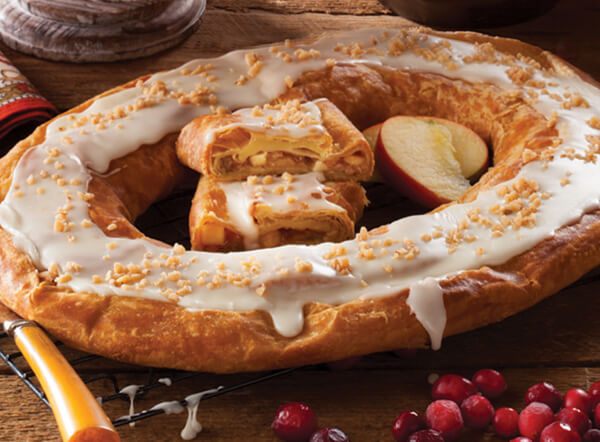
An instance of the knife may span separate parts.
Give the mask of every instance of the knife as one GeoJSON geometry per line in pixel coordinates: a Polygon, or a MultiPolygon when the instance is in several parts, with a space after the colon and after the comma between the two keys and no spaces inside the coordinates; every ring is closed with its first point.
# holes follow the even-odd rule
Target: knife
{"type": "Polygon", "coordinates": [[[16,344],[38,379],[49,401],[64,442],[119,442],[120,438],[110,421],[97,401],[72,367],[45,333],[36,323],[22,319],[0,303],[0,320],[6,333],[13,336],[16,344]]]}

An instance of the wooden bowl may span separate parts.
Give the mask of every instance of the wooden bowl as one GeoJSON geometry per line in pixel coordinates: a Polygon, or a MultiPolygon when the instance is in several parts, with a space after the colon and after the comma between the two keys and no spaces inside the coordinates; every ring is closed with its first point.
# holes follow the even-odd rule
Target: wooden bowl
{"type": "Polygon", "coordinates": [[[429,0],[382,0],[383,3],[397,14],[425,25],[443,27],[475,28],[501,26],[522,22],[543,14],[553,7],[557,0],[429,0]]]}
{"type": "Polygon", "coordinates": [[[103,62],[144,57],[177,45],[191,34],[199,23],[206,6],[206,0],[60,0],[3,0],[0,6],[0,38],[10,48],[42,58],[58,61],[81,62],[103,62]]]}

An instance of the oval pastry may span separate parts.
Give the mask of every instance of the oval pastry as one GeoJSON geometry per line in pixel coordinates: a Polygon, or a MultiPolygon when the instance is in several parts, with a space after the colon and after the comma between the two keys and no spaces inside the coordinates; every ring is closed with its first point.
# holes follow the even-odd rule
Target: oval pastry
{"type": "Polygon", "coordinates": [[[37,321],[56,337],[75,347],[134,363],[219,372],[266,369],[338,359],[354,355],[402,347],[439,346],[441,337],[492,323],[523,309],[554,293],[600,263],[600,165],[600,91],[591,79],[551,54],[519,42],[469,33],[441,33],[421,28],[386,30],[368,29],[296,44],[291,42],[230,53],[215,59],[194,61],[172,71],[147,76],[103,94],[54,119],[18,145],[1,160],[0,253],[2,301],[24,317],[37,321]],[[227,254],[185,251],[181,245],[167,246],[145,237],[130,222],[176,185],[183,171],[173,150],[178,131],[197,116],[295,99],[311,100],[327,97],[360,129],[398,114],[438,116],[466,124],[492,145],[495,165],[462,198],[427,215],[405,218],[368,232],[364,228],[353,240],[309,246],[290,246],[227,254]]]}

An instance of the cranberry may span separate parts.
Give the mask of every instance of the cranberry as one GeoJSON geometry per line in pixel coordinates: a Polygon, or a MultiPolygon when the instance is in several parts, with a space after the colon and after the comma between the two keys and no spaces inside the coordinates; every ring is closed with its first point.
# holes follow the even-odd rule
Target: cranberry
{"type": "Polygon", "coordinates": [[[600,428],[600,404],[597,404],[595,408],[593,418],[594,424],[595,426],[600,428]]]}
{"type": "Polygon", "coordinates": [[[518,424],[519,416],[517,412],[513,409],[508,407],[497,409],[493,419],[493,424],[496,434],[501,437],[508,438],[516,435],[518,431],[518,424]]]}
{"type": "Polygon", "coordinates": [[[473,383],[485,397],[492,399],[499,397],[507,389],[507,385],[502,374],[495,370],[491,369],[483,369],[476,372],[472,379],[473,383]]]}
{"type": "Polygon", "coordinates": [[[540,402],[548,405],[555,413],[559,410],[562,404],[562,398],[559,391],[552,384],[545,382],[534,385],[527,390],[525,397],[525,404],[528,405],[533,402],[540,402]]]}
{"type": "Polygon", "coordinates": [[[581,439],[578,433],[569,425],[565,423],[558,422],[554,422],[544,428],[540,436],[539,442],[580,442],[581,439]]]}
{"type": "Polygon", "coordinates": [[[310,438],[309,442],[349,442],[349,439],[344,432],[336,428],[321,428],[312,434],[310,438]]]}
{"type": "Polygon", "coordinates": [[[538,402],[533,402],[521,411],[518,422],[520,434],[531,439],[537,439],[544,428],[555,420],[554,415],[551,408],[546,404],[538,402]]]}
{"type": "Polygon", "coordinates": [[[444,438],[442,437],[441,433],[435,430],[431,429],[423,430],[414,433],[409,436],[407,442],[444,442],[444,438]]]}
{"type": "Polygon", "coordinates": [[[450,400],[436,400],[429,405],[426,410],[425,417],[426,422],[429,427],[439,432],[446,442],[456,440],[463,426],[463,421],[460,410],[457,404],[450,400]]]}
{"type": "Polygon", "coordinates": [[[588,392],[591,397],[592,401],[592,409],[595,409],[596,405],[600,402],[600,380],[599,382],[595,382],[590,388],[588,392]]]}
{"type": "Polygon", "coordinates": [[[519,436],[519,437],[514,438],[509,441],[511,442],[533,442],[532,439],[523,436],[519,436]]]}
{"type": "Polygon", "coordinates": [[[361,360],[361,356],[356,356],[334,361],[330,362],[326,364],[327,368],[333,371],[341,371],[349,369],[361,360]]]}
{"type": "Polygon", "coordinates": [[[494,415],[494,409],[488,399],[480,395],[474,395],[467,398],[462,402],[461,407],[462,416],[465,424],[468,427],[476,429],[484,429],[489,425],[494,415]]]}
{"type": "Polygon", "coordinates": [[[282,405],[277,411],[272,424],[272,428],[277,436],[281,439],[287,442],[305,442],[317,428],[317,418],[315,414],[309,406],[304,403],[293,402],[282,405]]]}
{"type": "Polygon", "coordinates": [[[591,404],[592,400],[590,395],[584,390],[579,388],[573,388],[566,393],[564,399],[564,408],[577,408],[584,412],[587,416],[592,412],[591,404]]]}
{"type": "Polygon", "coordinates": [[[414,411],[404,411],[398,415],[393,424],[392,431],[392,435],[397,442],[402,442],[406,441],[409,435],[426,427],[424,420],[414,411]]]}
{"type": "Polygon", "coordinates": [[[583,435],[582,440],[584,442],[600,442],[600,429],[590,429],[583,435]]]}
{"type": "Polygon", "coordinates": [[[473,383],[467,379],[457,375],[449,374],[440,377],[433,385],[431,393],[433,400],[444,399],[451,400],[459,404],[468,397],[477,393],[477,389],[473,383]]]}
{"type": "Polygon", "coordinates": [[[557,421],[568,424],[574,429],[581,435],[582,435],[593,426],[590,420],[587,415],[583,413],[580,409],[576,408],[564,408],[557,414],[557,421]]]}

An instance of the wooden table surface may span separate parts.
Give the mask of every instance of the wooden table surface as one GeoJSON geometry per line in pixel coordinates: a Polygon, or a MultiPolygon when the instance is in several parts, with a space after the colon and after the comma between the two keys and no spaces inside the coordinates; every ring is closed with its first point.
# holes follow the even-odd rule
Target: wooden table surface
{"type": "MultiPolygon", "coordinates": [[[[577,386],[586,389],[600,378],[600,303],[595,299],[600,289],[600,277],[591,275],[525,312],[485,328],[446,339],[440,351],[418,350],[415,355],[399,357],[390,353],[365,356],[354,368],[344,371],[332,371],[324,367],[302,369],[284,377],[201,403],[199,415],[204,428],[197,440],[276,440],[269,426],[276,409],[286,401],[302,401],[310,404],[318,415],[320,426],[336,426],[344,430],[353,441],[391,440],[391,425],[398,412],[410,409],[423,412],[429,400],[429,374],[456,373],[470,377],[478,368],[491,367],[502,370],[509,384],[508,390],[494,405],[521,408],[526,387],[541,381],[553,382],[562,392],[577,386]]],[[[395,17],[375,0],[210,0],[203,23],[192,37],[179,47],[149,58],[112,64],[68,64],[43,61],[0,47],[45,96],[63,111],[100,92],[143,74],[176,66],[194,57],[218,55],[233,49],[332,30],[372,26],[391,26],[406,23],[404,19],[395,17]]],[[[600,41],[597,37],[600,7],[595,0],[561,0],[553,10],[538,19],[514,26],[481,30],[492,34],[514,37],[555,52],[600,80],[600,41]]],[[[3,364],[0,368],[0,440],[59,441],[58,432],[51,413],[3,364]]],[[[147,408],[160,401],[180,399],[189,394],[219,385],[230,385],[257,376],[245,374],[228,376],[200,375],[191,380],[153,391],[136,402],[136,410],[147,408]]],[[[151,441],[178,440],[186,415],[161,415],[139,423],[135,428],[119,427],[123,440],[151,441]]],[[[82,370],[86,376],[103,372],[115,373],[121,386],[146,382],[147,369],[101,359],[85,365],[82,370]]],[[[105,407],[112,418],[127,414],[128,403],[114,400],[105,407]]],[[[102,381],[92,384],[93,393],[98,396],[111,393],[109,382],[102,381]]],[[[496,440],[490,431],[486,434],[466,432],[462,440],[496,440]]],[[[5,351],[10,345],[5,338],[0,344],[5,351]]]]}

